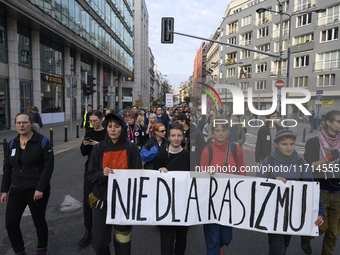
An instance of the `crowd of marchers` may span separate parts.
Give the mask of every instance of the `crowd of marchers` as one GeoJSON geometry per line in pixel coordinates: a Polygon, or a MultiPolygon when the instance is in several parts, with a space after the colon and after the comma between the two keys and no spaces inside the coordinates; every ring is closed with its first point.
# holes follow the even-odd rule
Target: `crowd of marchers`
{"type": "MultiPolygon", "coordinates": [[[[108,176],[114,173],[114,169],[146,169],[159,171],[165,174],[169,171],[187,171],[194,170],[196,166],[219,166],[225,169],[240,169],[245,166],[242,146],[246,140],[247,129],[242,125],[229,125],[230,121],[239,123],[241,117],[230,112],[225,116],[219,111],[208,107],[206,113],[202,115],[200,108],[191,108],[187,105],[173,107],[169,108],[158,106],[145,109],[134,106],[122,115],[114,113],[114,109],[107,109],[104,115],[100,110],[93,110],[92,105],[88,105],[88,111],[84,114],[80,129],[85,130],[80,149],[82,155],[88,157],[85,165],[83,183],[83,214],[85,233],[78,243],[81,248],[91,244],[96,255],[111,254],[110,245],[113,239],[115,254],[131,254],[131,245],[132,225],[106,225],[108,176]],[[214,124],[214,118],[230,120],[214,124]]],[[[321,236],[325,232],[322,250],[323,255],[333,254],[335,249],[340,227],[340,177],[337,171],[326,171],[339,163],[340,139],[340,111],[333,110],[324,115],[322,127],[315,136],[306,142],[304,157],[300,157],[295,148],[296,135],[290,130],[282,127],[275,121],[269,121],[257,131],[254,163],[258,166],[295,166],[297,170],[303,167],[303,171],[289,172],[258,172],[258,177],[277,179],[285,183],[289,180],[315,181],[320,182],[319,212],[315,222],[321,236]],[[324,171],[311,171],[321,167],[324,171]]],[[[7,204],[5,226],[15,254],[26,254],[23,238],[20,228],[20,221],[27,204],[30,209],[38,238],[37,255],[47,254],[48,240],[48,229],[45,214],[50,192],[50,180],[54,167],[53,149],[50,142],[36,130],[32,114],[20,113],[14,118],[18,135],[11,140],[6,151],[1,190],[1,204],[7,204]]],[[[185,254],[188,226],[160,226],[160,243],[162,255],[185,254]]],[[[232,240],[232,227],[215,224],[203,225],[207,255],[222,254],[222,247],[229,245],[232,240]]],[[[292,236],[279,234],[268,234],[268,254],[285,254],[292,236]]],[[[301,248],[307,254],[312,254],[311,243],[313,237],[301,235],[301,248]]],[[[279,119],[279,112],[276,111],[264,117],[268,120],[279,119]]],[[[246,172],[236,171],[241,177],[246,172]]],[[[225,174],[236,174],[231,171],[225,174]]],[[[205,173],[212,175],[216,172],[205,173]]]]}

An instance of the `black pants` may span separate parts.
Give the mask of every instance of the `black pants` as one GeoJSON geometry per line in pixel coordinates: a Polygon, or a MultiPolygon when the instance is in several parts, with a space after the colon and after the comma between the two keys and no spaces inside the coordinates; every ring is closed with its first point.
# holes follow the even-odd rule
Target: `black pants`
{"type": "MultiPolygon", "coordinates": [[[[96,254],[97,255],[111,255],[109,246],[112,240],[112,228],[120,232],[126,232],[132,230],[132,225],[126,225],[125,226],[119,225],[106,225],[106,217],[107,209],[106,204],[100,209],[100,205],[96,208],[93,209],[93,218],[92,241],[92,245],[96,254]]],[[[131,241],[126,242],[122,243],[116,240],[116,236],[114,240],[115,255],[127,255],[131,254],[131,241]]]]}
{"type": "Polygon", "coordinates": [[[175,255],[184,255],[186,247],[186,240],[188,228],[187,226],[162,226],[160,227],[161,247],[161,255],[173,255],[175,252],[175,255]]]}
{"type": "Polygon", "coordinates": [[[87,177],[85,172],[84,177],[83,196],[83,209],[84,221],[84,225],[86,229],[91,229],[92,227],[92,210],[89,205],[88,201],[89,195],[92,191],[94,184],[93,185],[87,177]]]}
{"type": "Polygon", "coordinates": [[[42,248],[47,247],[48,241],[48,229],[47,224],[45,218],[45,214],[48,201],[50,194],[50,186],[48,186],[44,192],[42,198],[36,201],[33,200],[34,194],[36,190],[34,187],[33,189],[19,190],[11,187],[8,197],[8,201],[6,209],[6,229],[14,251],[15,253],[19,253],[25,249],[22,234],[20,228],[20,223],[22,215],[27,205],[28,205],[31,212],[32,218],[35,226],[38,239],[38,243],[37,248],[42,248]]]}

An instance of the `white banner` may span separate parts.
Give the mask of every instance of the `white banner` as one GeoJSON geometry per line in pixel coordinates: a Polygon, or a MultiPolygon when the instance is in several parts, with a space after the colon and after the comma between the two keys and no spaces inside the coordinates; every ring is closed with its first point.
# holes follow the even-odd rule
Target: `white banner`
{"type": "Polygon", "coordinates": [[[108,185],[108,206],[106,224],[135,225],[193,225],[213,223],[245,229],[268,233],[318,236],[318,228],[314,223],[318,216],[319,200],[319,185],[315,182],[305,182],[289,181],[285,184],[278,180],[250,177],[241,178],[237,175],[218,173],[211,177],[206,173],[195,173],[180,171],[172,171],[164,174],[158,171],[142,170],[114,170],[114,174],[110,174],[108,185]]]}

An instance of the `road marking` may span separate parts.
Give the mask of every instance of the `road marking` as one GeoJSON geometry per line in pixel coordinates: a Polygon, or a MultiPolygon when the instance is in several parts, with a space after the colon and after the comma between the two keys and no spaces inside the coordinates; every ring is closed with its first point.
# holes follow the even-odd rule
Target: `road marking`
{"type": "Polygon", "coordinates": [[[63,202],[62,203],[60,207],[60,211],[67,212],[74,211],[82,207],[82,203],[71,196],[70,195],[66,195],[63,202]]]}
{"type": "Polygon", "coordinates": [[[23,217],[28,216],[32,215],[31,214],[30,210],[28,206],[27,205],[24,211],[23,216],[23,217]]]}

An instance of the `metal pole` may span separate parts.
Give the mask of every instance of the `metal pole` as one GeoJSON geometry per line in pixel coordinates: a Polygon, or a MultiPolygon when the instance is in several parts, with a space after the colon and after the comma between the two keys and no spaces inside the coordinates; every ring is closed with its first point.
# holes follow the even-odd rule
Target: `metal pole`
{"type": "Polygon", "coordinates": [[[50,128],[50,139],[51,145],[53,148],[53,130],[54,129],[50,128]]]}
{"type": "Polygon", "coordinates": [[[4,157],[6,157],[7,147],[8,146],[7,139],[3,139],[3,143],[4,157]]]}
{"type": "Polygon", "coordinates": [[[70,99],[71,115],[70,113],[71,123],[71,137],[72,135],[72,130],[73,114],[72,115],[73,107],[73,101],[72,103],[73,99],[73,77],[71,77],[71,81],[70,88],[71,92],[70,99]]]}
{"type": "Polygon", "coordinates": [[[306,132],[306,128],[304,128],[303,133],[303,137],[302,142],[305,142],[306,132]]]}
{"type": "MultiPolygon", "coordinates": [[[[277,79],[279,80],[281,79],[282,69],[282,54],[283,56],[282,46],[283,28],[283,7],[281,3],[279,1],[279,5],[280,11],[279,9],[280,19],[280,29],[279,40],[279,44],[280,58],[278,62],[278,74],[277,79]]],[[[278,89],[278,93],[282,94],[281,93],[281,89],[278,89]]],[[[278,106],[279,108],[279,103],[278,106]]],[[[281,102],[280,103],[281,105],[281,102]]]]}
{"type": "Polygon", "coordinates": [[[68,142],[67,135],[67,126],[65,126],[65,135],[64,142],[68,142]]]}
{"type": "Polygon", "coordinates": [[[79,138],[79,125],[77,122],[76,131],[76,138],[79,138]]]}
{"type": "MultiPolygon", "coordinates": [[[[291,37],[291,20],[292,16],[290,14],[289,17],[289,32],[287,46],[287,68],[286,83],[286,87],[289,88],[290,74],[290,61],[291,49],[290,45],[291,37]]],[[[285,117],[287,120],[288,116],[288,105],[286,105],[286,115],[285,117]]],[[[287,122],[284,124],[287,125],[287,122]]],[[[285,95],[284,95],[285,97],[287,96],[285,95]]],[[[281,96],[282,98],[282,95],[281,96]]]]}

